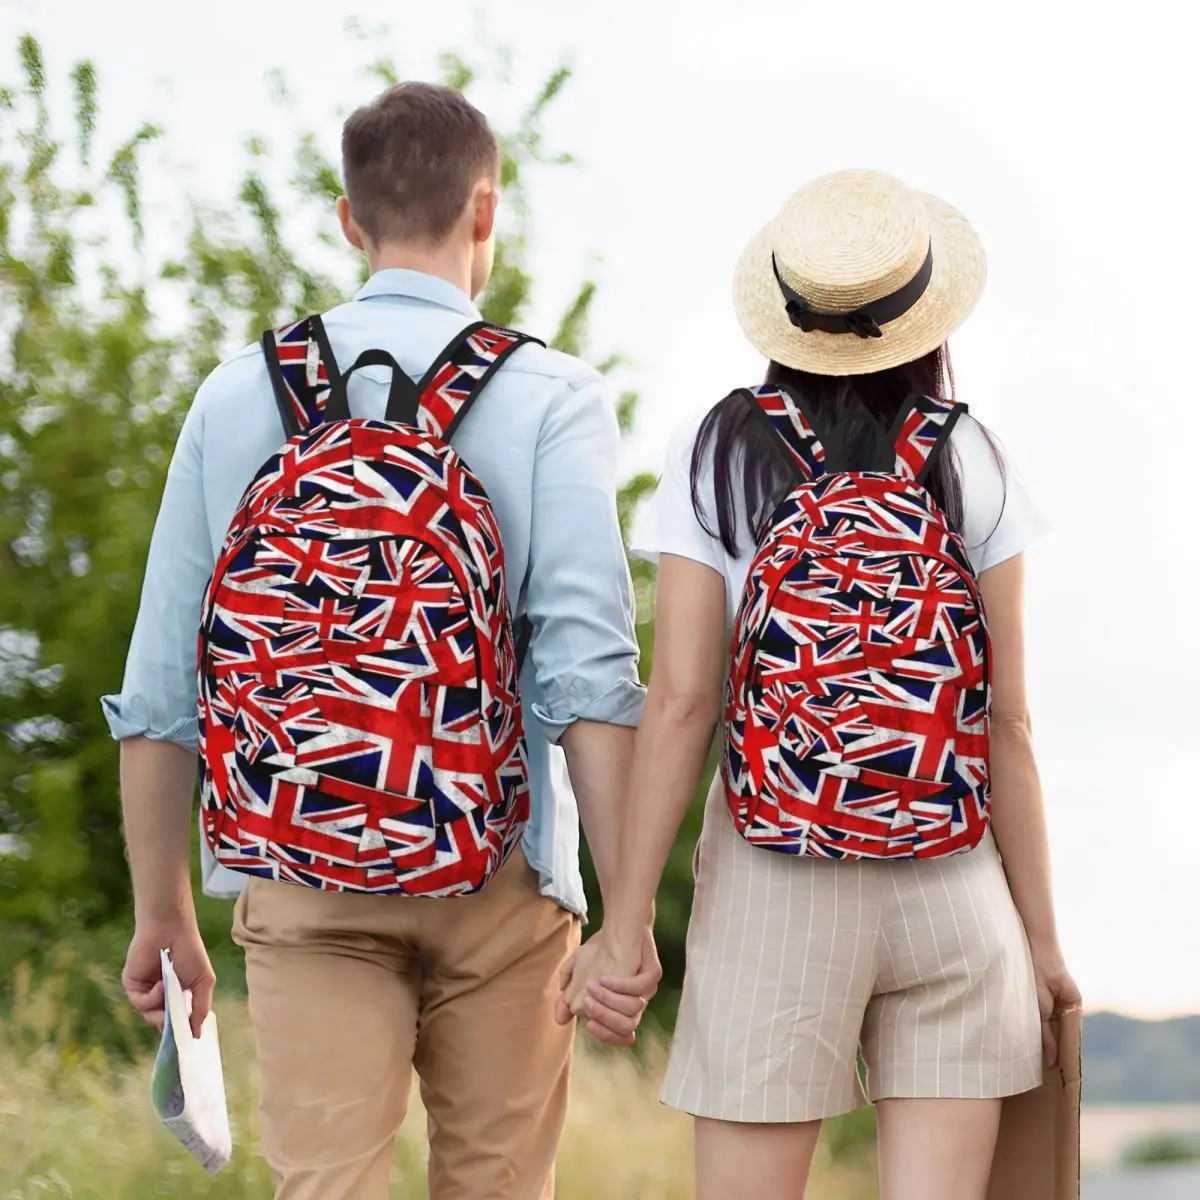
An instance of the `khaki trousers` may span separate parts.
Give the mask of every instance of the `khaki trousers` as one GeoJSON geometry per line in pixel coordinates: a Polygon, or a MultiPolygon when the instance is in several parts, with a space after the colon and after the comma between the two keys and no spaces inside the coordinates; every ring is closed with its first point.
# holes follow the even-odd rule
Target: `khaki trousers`
{"type": "Polygon", "coordinates": [[[573,1030],[554,1023],[558,968],[579,944],[579,920],[539,893],[535,875],[518,849],[484,891],[466,898],[421,899],[328,892],[252,879],[235,907],[234,939],[245,949],[250,1008],[261,1069],[261,1140],[277,1182],[276,1200],[385,1200],[396,1132],[405,1116],[415,1067],[428,1117],[430,1200],[550,1200],[554,1192],[554,1160],[565,1120],[573,1030]]]}

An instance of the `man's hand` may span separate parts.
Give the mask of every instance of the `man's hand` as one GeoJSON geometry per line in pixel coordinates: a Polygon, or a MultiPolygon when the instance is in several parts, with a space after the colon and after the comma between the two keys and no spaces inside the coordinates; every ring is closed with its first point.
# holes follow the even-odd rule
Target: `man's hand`
{"type": "Polygon", "coordinates": [[[656,992],[662,973],[652,930],[648,926],[636,954],[627,954],[611,946],[603,928],[564,965],[560,978],[561,993],[556,1005],[556,1021],[565,1025],[574,1017],[584,1017],[589,1034],[609,1046],[627,1046],[633,1043],[648,1002],[656,992]]]}
{"type": "Polygon", "coordinates": [[[139,736],[121,741],[121,788],[125,835],[133,883],[135,927],[122,978],[125,990],[135,1007],[152,1026],[161,1030],[165,1018],[160,950],[171,950],[174,968],[183,989],[192,993],[191,1026],[196,1034],[211,1007],[215,977],[199,933],[191,891],[189,864],[192,829],[191,807],[196,775],[196,753],[170,742],[139,736]]]}
{"type": "Polygon", "coordinates": [[[138,924],[130,944],[122,977],[123,986],[133,1005],[150,1025],[161,1031],[164,1025],[165,1001],[160,951],[170,949],[173,967],[183,989],[191,992],[191,1031],[197,1038],[204,1020],[212,1006],[215,976],[194,917],[172,923],[138,924]]]}

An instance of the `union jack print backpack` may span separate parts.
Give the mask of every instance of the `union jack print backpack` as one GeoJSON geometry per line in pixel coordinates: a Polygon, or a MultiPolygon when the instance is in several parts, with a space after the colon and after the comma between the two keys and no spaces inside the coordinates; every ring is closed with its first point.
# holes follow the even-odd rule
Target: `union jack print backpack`
{"type": "Polygon", "coordinates": [[[723,777],[727,802],[738,832],[753,845],[792,854],[838,859],[932,858],[966,851],[980,842],[989,821],[989,639],[979,589],[962,541],[923,483],[965,406],[919,396],[910,397],[867,470],[851,470],[835,460],[838,439],[830,435],[823,446],[811,413],[792,390],[764,386],[743,394],[779,438],[798,474],[798,482],[769,518],[761,535],[735,621],[727,696],[723,777]]]}
{"type": "Polygon", "coordinates": [[[330,890],[429,896],[465,895],[480,890],[506,859],[528,820],[529,792],[518,687],[519,657],[507,597],[504,559],[496,517],[483,487],[450,446],[451,437],[498,368],[528,337],[480,322],[465,329],[416,384],[381,349],[364,352],[345,375],[340,374],[319,316],[263,335],[262,346],[287,440],[252,481],[233,518],[203,604],[199,646],[200,772],[204,831],[217,861],[238,872],[330,890]],[[351,419],[345,385],[352,371],[369,364],[393,369],[384,421],[351,419]]]}

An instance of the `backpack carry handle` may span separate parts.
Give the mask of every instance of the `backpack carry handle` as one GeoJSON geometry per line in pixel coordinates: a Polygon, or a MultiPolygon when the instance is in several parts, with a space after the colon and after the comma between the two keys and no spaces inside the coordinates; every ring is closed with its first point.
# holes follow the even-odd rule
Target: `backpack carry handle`
{"type": "Polygon", "coordinates": [[[353,372],[363,367],[372,366],[390,367],[392,373],[384,419],[389,422],[401,423],[413,426],[417,425],[420,402],[420,392],[417,386],[409,377],[390,353],[381,349],[369,349],[361,353],[354,363],[341,378],[344,388],[353,372]]]}

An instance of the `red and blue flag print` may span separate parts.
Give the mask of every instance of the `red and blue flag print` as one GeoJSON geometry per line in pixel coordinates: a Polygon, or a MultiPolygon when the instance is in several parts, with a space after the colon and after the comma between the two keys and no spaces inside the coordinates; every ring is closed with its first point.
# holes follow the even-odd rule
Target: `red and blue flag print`
{"type": "Polygon", "coordinates": [[[726,742],[722,768],[727,801],[737,828],[750,843],[778,851],[837,859],[928,858],[963,852],[978,844],[988,824],[989,639],[981,598],[963,543],[921,481],[963,406],[915,396],[898,427],[893,471],[825,471],[825,452],[811,423],[788,392],[762,386],[751,395],[787,447],[802,480],[775,511],[758,544],[735,623],[726,705],[726,742]]]}
{"type": "Polygon", "coordinates": [[[265,465],[244,496],[227,536],[204,603],[199,649],[202,811],[206,837],[218,861],[234,870],[323,889],[430,896],[468,895],[484,886],[517,843],[528,818],[529,794],[515,651],[499,529],[485,490],[443,436],[497,361],[523,339],[518,333],[483,326],[461,342],[424,390],[417,425],[355,419],[326,421],[329,380],[313,322],[300,322],[275,334],[282,375],[300,432],[265,465]]]}

